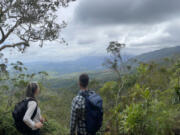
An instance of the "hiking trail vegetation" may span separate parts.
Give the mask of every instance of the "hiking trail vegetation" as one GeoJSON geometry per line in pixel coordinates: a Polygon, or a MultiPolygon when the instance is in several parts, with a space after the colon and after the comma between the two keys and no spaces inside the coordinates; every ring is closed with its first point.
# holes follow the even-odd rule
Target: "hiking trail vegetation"
{"type": "MultiPolygon", "coordinates": [[[[110,68],[113,78],[103,81],[103,77],[100,81],[95,79],[96,75],[92,77],[89,88],[95,90],[101,95],[104,101],[104,120],[102,129],[97,135],[171,135],[178,134],[180,129],[180,120],[179,122],[180,114],[180,61],[176,56],[176,59],[163,58],[164,62],[160,64],[153,62],[146,63],[135,61],[138,66],[132,68],[124,62],[120,52],[126,46],[115,42],[111,42],[109,47],[107,50],[112,57],[104,63],[110,68]]],[[[42,135],[65,135],[69,133],[70,110],[72,98],[75,96],[79,89],[77,84],[69,82],[66,88],[50,88],[50,84],[47,72],[42,72],[29,74],[28,69],[20,62],[9,64],[1,64],[0,77],[0,100],[1,104],[0,109],[0,134],[5,135],[11,135],[18,134],[13,124],[14,124],[13,119],[11,114],[15,104],[24,98],[26,86],[31,81],[38,81],[41,90],[41,94],[38,98],[39,104],[41,108],[43,116],[48,120],[41,131],[42,135]]]]}
{"type": "MultiPolygon", "coordinates": [[[[88,89],[94,90],[102,96],[104,103],[104,118],[102,130],[97,135],[176,135],[180,134],[180,56],[178,52],[168,57],[168,53],[163,57],[159,58],[157,53],[153,53],[153,56],[147,56],[160,61],[143,61],[145,57],[139,56],[138,58],[125,60],[121,54],[122,49],[125,48],[125,44],[112,41],[107,49],[107,52],[111,57],[104,62],[104,66],[110,69],[100,72],[90,73],[91,81],[88,89]],[[142,62],[138,60],[142,58],[142,62]]],[[[57,17],[55,14],[60,7],[67,7],[70,0],[1,0],[0,3],[0,135],[20,135],[15,128],[12,114],[15,104],[25,98],[25,93],[26,87],[29,82],[37,81],[40,87],[41,92],[38,98],[39,105],[43,116],[47,119],[41,131],[41,135],[69,135],[69,128],[71,105],[72,100],[79,90],[77,83],[78,74],[64,79],[62,78],[58,79],[51,76],[45,71],[33,73],[29,72],[22,62],[18,61],[14,63],[9,63],[7,58],[4,58],[2,52],[7,48],[16,48],[21,52],[25,52],[25,49],[33,44],[37,44],[43,46],[44,42],[57,41],[61,43],[65,43],[64,39],[60,36],[60,30],[67,26],[63,20],[61,24],[55,22],[57,17]],[[15,38],[19,40],[11,40],[15,38]]]]}

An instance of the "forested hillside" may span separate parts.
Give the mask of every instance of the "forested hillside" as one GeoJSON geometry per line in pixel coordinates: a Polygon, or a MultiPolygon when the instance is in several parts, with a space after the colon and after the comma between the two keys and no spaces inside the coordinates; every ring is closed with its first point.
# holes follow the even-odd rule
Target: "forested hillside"
{"type": "MultiPolygon", "coordinates": [[[[40,135],[70,135],[70,117],[72,100],[80,90],[79,83],[85,91],[90,76],[88,89],[94,91],[102,97],[103,101],[103,109],[104,113],[102,126],[96,135],[180,135],[180,46],[175,46],[179,44],[180,19],[180,0],[175,0],[171,1],[167,0],[140,0],[138,1],[128,0],[24,0],[0,0],[0,135],[21,135],[15,127],[14,121],[12,113],[16,105],[21,101],[27,97],[37,97],[37,104],[40,109],[37,114],[42,113],[43,119],[38,115],[38,120],[31,126],[40,128],[40,135]],[[86,77],[79,82],[79,76],[83,73],[87,73],[86,77]],[[28,84],[32,84],[36,87],[30,85],[30,92],[26,92],[28,84]],[[148,51],[156,48],[162,48],[152,52],[148,51]],[[72,5],[69,9],[69,5],[74,2],[78,4],[72,5]],[[69,23],[68,29],[63,29],[68,26],[67,23],[69,23]],[[169,48],[164,48],[165,46],[169,46],[169,48]],[[67,18],[67,22],[63,20],[67,18]],[[125,51],[127,54],[123,55],[125,51]]],[[[30,111],[35,108],[36,102],[31,107],[27,106],[30,111]]],[[[26,112],[27,103],[22,110],[26,112]]],[[[98,106],[101,106],[101,102],[97,102],[98,106]]],[[[76,106],[71,109],[77,110],[76,106]]],[[[29,115],[29,120],[33,118],[29,115]]],[[[25,117],[23,113],[23,122],[25,117]]]]}
{"type": "MultiPolygon", "coordinates": [[[[94,90],[101,95],[104,101],[104,119],[103,126],[99,134],[104,135],[169,135],[174,133],[178,134],[180,129],[180,123],[179,119],[180,115],[180,91],[180,61],[177,59],[162,57],[162,61],[164,61],[165,65],[152,62],[147,63],[139,62],[139,65],[134,72],[127,72],[127,74],[122,73],[122,67],[117,65],[114,69],[114,66],[105,72],[89,72],[91,79],[89,88],[94,90]]],[[[38,98],[40,107],[41,107],[43,115],[47,120],[44,127],[41,132],[42,135],[65,135],[69,133],[70,108],[72,99],[77,93],[79,89],[77,85],[77,79],[79,74],[76,74],[64,76],[62,80],[48,79],[48,74],[44,72],[40,72],[36,74],[28,74],[27,70],[21,62],[18,62],[11,65],[12,72],[4,71],[2,65],[1,66],[0,93],[1,98],[0,99],[1,103],[0,110],[0,134],[5,135],[11,135],[18,134],[13,124],[11,113],[16,103],[24,98],[25,89],[29,81],[38,81],[41,87],[41,93],[38,98]],[[58,81],[60,85],[51,86],[52,83],[58,84],[58,81]]],[[[131,70],[131,67],[125,66],[123,70],[131,70]]]]}
{"type": "MultiPolygon", "coordinates": [[[[39,69],[46,69],[48,70],[44,70],[49,73],[49,76],[45,79],[47,79],[47,83],[45,83],[45,85],[48,84],[47,86],[51,86],[51,88],[66,88],[67,86],[72,87],[77,84],[78,76],[82,73],[86,71],[95,82],[96,80],[102,82],[111,81],[117,79],[116,73],[112,72],[112,70],[108,69],[104,66],[102,65],[105,63],[106,59],[106,57],[98,58],[100,57],[97,58],[99,63],[97,65],[97,62],[96,57],[93,57],[93,59],[89,59],[87,58],[85,64],[84,62],[81,61],[85,66],[87,70],[83,71],[85,70],[77,69],[82,66],[77,63],[79,63],[78,60],[70,64],[72,64],[76,63],[74,66],[76,67],[77,71],[82,71],[80,72],[73,72],[72,74],[71,71],[66,68],[66,66],[69,66],[70,69],[72,67],[67,64],[58,63],[54,64],[49,64],[51,68],[51,66],[60,70],[61,70],[63,65],[64,67],[65,68],[61,71],[63,72],[67,72],[65,70],[68,72],[70,72],[69,74],[60,73],[55,69],[54,68],[54,72],[48,72],[51,71],[47,69],[47,66],[44,66],[44,67],[40,64],[42,67],[39,69]],[[86,62],[88,63],[89,62],[93,68],[90,70],[89,66],[86,62]],[[97,68],[101,65],[102,66],[101,70],[97,68]],[[60,67],[60,69],[57,68],[60,67]]],[[[174,60],[174,61],[178,60],[179,57],[180,59],[180,46],[176,46],[178,47],[173,47],[161,49],[159,50],[146,53],[136,56],[132,57],[132,55],[129,59],[125,60],[123,64],[124,64],[131,67],[131,70],[125,72],[136,72],[136,68],[138,67],[141,62],[146,63],[154,62],[158,64],[163,64],[167,66],[168,66],[168,60],[174,60]]],[[[36,72],[34,70],[30,69],[31,73],[32,71],[36,72]]]]}
{"type": "Polygon", "coordinates": [[[139,55],[139,56],[134,57],[136,58],[132,58],[142,62],[148,62],[152,61],[160,63],[160,62],[163,63],[163,61],[165,58],[174,59],[178,59],[180,56],[180,46],[175,46],[177,47],[171,47],[162,49],[147,53],[139,55]]]}

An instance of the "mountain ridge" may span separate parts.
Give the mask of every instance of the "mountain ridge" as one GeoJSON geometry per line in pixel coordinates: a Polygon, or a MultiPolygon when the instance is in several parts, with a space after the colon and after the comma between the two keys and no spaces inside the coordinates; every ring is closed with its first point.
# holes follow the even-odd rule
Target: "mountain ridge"
{"type": "MultiPolygon", "coordinates": [[[[82,58],[79,59],[74,61],[60,62],[43,62],[25,63],[25,65],[29,70],[30,72],[34,72],[45,71],[60,75],[69,74],[77,72],[97,71],[101,71],[107,69],[102,65],[105,60],[106,60],[107,56],[91,56],[82,58]]],[[[133,65],[133,60],[135,59],[140,62],[148,62],[153,61],[157,62],[161,61],[165,58],[172,58],[176,56],[180,57],[180,46],[176,46],[176,47],[165,48],[150,52],[138,55],[130,58],[127,63],[129,65],[133,65]]]]}

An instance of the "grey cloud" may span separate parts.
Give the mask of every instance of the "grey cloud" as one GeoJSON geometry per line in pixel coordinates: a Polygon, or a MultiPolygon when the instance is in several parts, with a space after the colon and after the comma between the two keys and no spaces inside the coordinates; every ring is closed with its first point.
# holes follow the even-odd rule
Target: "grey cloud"
{"type": "Polygon", "coordinates": [[[180,33],[180,22],[176,23],[178,24],[175,23],[174,25],[174,23],[170,25],[168,25],[170,26],[166,28],[166,32],[169,34],[169,38],[173,41],[171,42],[178,42],[180,46],[180,41],[179,37],[180,33]]]}
{"type": "Polygon", "coordinates": [[[150,47],[153,48],[160,48],[169,47],[180,46],[180,41],[179,37],[180,33],[180,25],[179,21],[175,21],[177,22],[172,22],[168,25],[166,27],[159,35],[159,36],[155,38],[148,41],[146,41],[142,43],[133,44],[132,47],[136,47],[137,49],[137,47],[146,48],[150,47]]]}
{"type": "Polygon", "coordinates": [[[180,0],[81,0],[78,7],[76,9],[76,14],[75,19],[81,23],[90,24],[102,25],[105,24],[148,24],[161,23],[159,22],[170,20],[175,17],[180,17],[179,12],[180,14],[180,0]]]}
{"type": "Polygon", "coordinates": [[[174,22],[173,22],[168,25],[164,31],[164,32],[167,36],[159,38],[156,42],[159,42],[159,46],[163,47],[163,46],[167,47],[167,46],[171,47],[169,46],[175,46],[180,45],[180,41],[179,37],[180,33],[180,22],[178,21],[174,22]]]}
{"type": "Polygon", "coordinates": [[[70,16],[65,18],[70,18],[67,28],[63,29],[61,34],[69,44],[68,46],[59,45],[55,45],[51,41],[47,47],[44,46],[41,51],[35,47],[31,46],[26,53],[22,54],[22,55],[16,52],[9,56],[12,59],[21,59],[29,61],[34,60],[36,61],[41,60],[67,61],[80,58],[88,55],[106,55],[106,49],[110,41],[115,40],[127,44],[125,51],[128,54],[138,54],[151,51],[165,47],[180,45],[179,39],[180,31],[180,0],[78,0],[76,8],[74,5],[75,10],[71,8],[70,9],[66,8],[67,11],[64,14],[64,16],[70,16]]]}
{"type": "Polygon", "coordinates": [[[80,45],[86,45],[95,43],[96,41],[92,39],[81,39],[76,42],[80,45]]]}

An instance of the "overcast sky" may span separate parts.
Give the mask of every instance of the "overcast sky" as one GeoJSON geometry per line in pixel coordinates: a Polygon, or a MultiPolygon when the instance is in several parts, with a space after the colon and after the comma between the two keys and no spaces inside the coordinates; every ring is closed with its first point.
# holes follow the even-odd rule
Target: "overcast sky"
{"type": "Polygon", "coordinates": [[[60,44],[57,42],[51,42],[47,43],[41,50],[38,46],[34,45],[30,48],[23,54],[12,51],[5,51],[5,56],[11,60],[36,61],[66,61],[75,60],[87,56],[102,56],[106,55],[106,48],[110,41],[118,41],[127,45],[124,53],[131,55],[135,55],[155,50],[166,47],[170,47],[180,45],[180,41],[179,37],[180,33],[180,0],[78,0],[75,2],[71,3],[69,7],[65,9],[61,9],[58,13],[59,18],[58,21],[61,22],[62,18],[69,24],[62,32],[61,36],[62,35],[68,43],[68,46],[60,44]]]}

